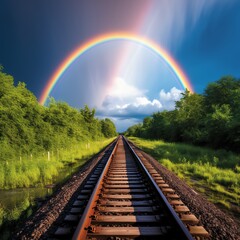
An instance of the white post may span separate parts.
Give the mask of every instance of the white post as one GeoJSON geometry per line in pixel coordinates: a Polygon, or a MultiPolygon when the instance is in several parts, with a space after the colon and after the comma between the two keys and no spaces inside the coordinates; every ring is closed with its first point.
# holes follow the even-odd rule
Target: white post
{"type": "Polygon", "coordinates": [[[50,161],[50,152],[48,150],[48,161],[50,161]]]}

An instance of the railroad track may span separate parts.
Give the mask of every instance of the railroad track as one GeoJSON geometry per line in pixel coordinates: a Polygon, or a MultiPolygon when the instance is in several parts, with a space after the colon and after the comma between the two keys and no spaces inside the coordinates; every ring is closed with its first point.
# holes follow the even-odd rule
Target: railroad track
{"type": "Polygon", "coordinates": [[[52,234],[51,239],[147,239],[204,239],[208,237],[208,232],[201,226],[199,226],[199,221],[184,204],[174,190],[168,186],[156,170],[144,156],[138,151],[135,152],[128,142],[123,137],[119,137],[89,175],[80,189],[75,198],[71,200],[72,204],[65,213],[62,221],[52,234]]]}

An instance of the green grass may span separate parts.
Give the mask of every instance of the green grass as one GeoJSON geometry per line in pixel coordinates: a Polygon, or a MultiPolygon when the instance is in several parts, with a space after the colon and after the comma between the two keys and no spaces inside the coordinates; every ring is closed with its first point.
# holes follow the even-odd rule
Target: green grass
{"type": "Polygon", "coordinates": [[[168,143],[161,141],[154,141],[130,137],[129,139],[142,149],[149,153],[154,157],[162,164],[170,170],[176,173],[179,177],[184,179],[200,192],[205,193],[210,201],[221,204],[221,205],[230,209],[232,204],[240,206],[240,193],[239,189],[240,181],[240,156],[224,150],[216,150],[184,144],[174,143],[168,143]]]}
{"type": "MultiPolygon", "coordinates": [[[[98,141],[90,142],[83,142],[73,146],[68,149],[60,149],[50,153],[50,159],[48,159],[48,153],[42,153],[37,156],[22,156],[21,160],[8,160],[4,162],[0,162],[0,189],[12,189],[22,187],[40,186],[59,181],[58,177],[64,172],[73,166],[77,166],[75,169],[82,165],[92,156],[101,150],[114,140],[114,138],[110,139],[102,139],[98,141]]],[[[22,218],[29,216],[35,204],[29,196],[24,199],[24,200],[17,203],[11,208],[0,203],[0,232],[1,236],[6,235],[4,239],[8,239],[12,224],[17,224],[20,217],[22,218]]]]}
{"type": "Polygon", "coordinates": [[[45,152],[37,155],[39,156],[21,156],[21,158],[12,160],[7,159],[0,162],[0,189],[12,189],[22,187],[28,187],[40,185],[51,184],[56,176],[58,176],[60,169],[64,167],[65,165],[79,162],[81,166],[86,160],[88,158],[97,153],[111,142],[113,139],[103,139],[98,141],[90,142],[83,142],[73,146],[67,149],[58,149],[49,153],[45,152]]]}

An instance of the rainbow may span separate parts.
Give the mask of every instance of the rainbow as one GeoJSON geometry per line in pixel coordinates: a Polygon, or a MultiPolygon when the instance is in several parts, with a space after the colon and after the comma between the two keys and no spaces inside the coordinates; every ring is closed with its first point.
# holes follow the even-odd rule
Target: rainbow
{"type": "Polygon", "coordinates": [[[43,90],[39,101],[41,105],[44,105],[49,95],[57,82],[69,66],[79,57],[87,51],[92,48],[103,43],[104,43],[116,40],[124,40],[133,42],[142,45],[147,48],[154,52],[164,59],[165,61],[170,67],[174,72],[178,78],[184,88],[186,88],[191,92],[193,92],[193,88],[190,82],[185,74],[179,65],[166,51],[153,41],[143,37],[134,34],[128,33],[116,32],[114,33],[110,33],[97,36],[86,42],[82,44],[78,47],[59,65],[57,69],[53,74],[43,90]]]}

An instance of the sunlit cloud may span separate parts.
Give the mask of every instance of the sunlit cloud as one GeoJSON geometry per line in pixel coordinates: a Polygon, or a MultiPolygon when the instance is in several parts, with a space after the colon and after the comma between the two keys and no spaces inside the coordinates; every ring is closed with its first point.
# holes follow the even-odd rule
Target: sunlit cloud
{"type": "Polygon", "coordinates": [[[183,91],[178,89],[175,87],[174,87],[168,92],[167,92],[163,89],[161,90],[159,94],[160,100],[164,107],[164,109],[169,110],[173,110],[175,107],[175,102],[180,100],[182,96],[183,91]]]}
{"type": "Polygon", "coordinates": [[[112,91],[109,93],[113,96],[121,98],[132,98],[143,94],[143,92],[139,89],[132,85],[128,83],[123,79],[119,77],[117,77],[114,82],[112,87],[110,91],[112,91]]]}
{"type": "Polygon", "coordinates": [[[144,117],[152,115],[155,112],[166,110],[172,110],[175,105],[175,101],[178,101],[181,97],[182,90],[180,90],[175,87],[171,88],[170,91],[166,91],[163,89],[160,90],[158,99],[151,99],[146,95],[147,91],[143,89],[139,89],[135,86],[133,86],[125,81],[124,79],[117,79],[112,87],[111,91],[105,97],[100,108],[97,110],[97,115],[101,117],[109,117],[116,120],[116,125],[118,130],[122,131],[129,127],[132,120],[130,119],[134,119],[134,123],[140,122],[144,117]]]}

